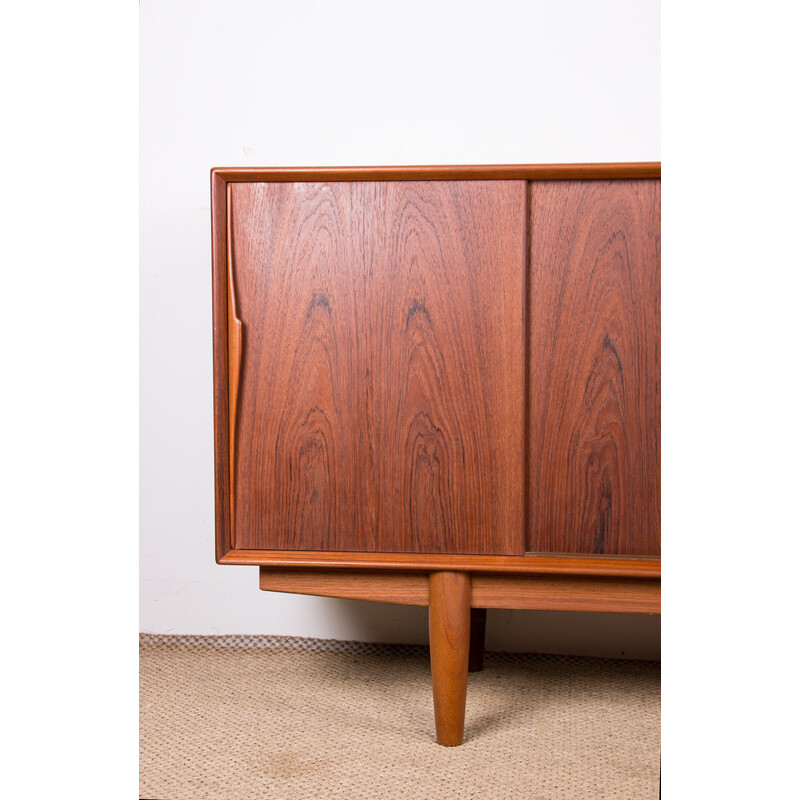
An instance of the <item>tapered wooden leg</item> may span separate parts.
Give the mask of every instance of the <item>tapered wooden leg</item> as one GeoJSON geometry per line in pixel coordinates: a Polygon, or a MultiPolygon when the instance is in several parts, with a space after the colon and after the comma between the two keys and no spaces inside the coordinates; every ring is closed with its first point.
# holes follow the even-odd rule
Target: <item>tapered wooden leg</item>
{"type": "Polygon", "coordinates": [[[470,631],[470,578],[468,573],[452,572],[434,572],[430,574],[429,627],[432,678],[437,742],[442,745],[453,746],[461,744],[463,737],[468,668],[470,631]]]}
{"type": "Polygon", "coordinates": [[[482,670],[484,657],[486,621],[487,613],[486,608],[471,608],[470,615],[469,672],[477,672],[482,670]]]}

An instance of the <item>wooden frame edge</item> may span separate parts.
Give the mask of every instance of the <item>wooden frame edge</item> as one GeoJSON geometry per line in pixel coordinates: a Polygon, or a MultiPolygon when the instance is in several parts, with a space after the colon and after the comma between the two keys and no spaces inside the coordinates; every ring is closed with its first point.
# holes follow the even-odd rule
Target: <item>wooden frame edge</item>
{"type": "Polygon", "coordinates": [[[459,165],[443,166],[425,165],[411,166],[297,167],[218,167],[211,170],[212,178],[219,178],[225,181],[246,182],[272,181],[276,182],[299,181],[437,180],[597,180],[620,179],[652,179],[661,177],[661,162],[622,162],[618,163],[592,163],[513,165],[459,165]]]}
{"type": "Polygon", "coordinates": [[[577,575],[655,579],[661,579],[661,559],[649,558],[628,558],[597,556],[549,556],[447,555],[433,554],[302,551],[230,550],[217,559],[219,564],[281,568],[356,569],[414,571],[459,571],[527,574],[577,575]]]}

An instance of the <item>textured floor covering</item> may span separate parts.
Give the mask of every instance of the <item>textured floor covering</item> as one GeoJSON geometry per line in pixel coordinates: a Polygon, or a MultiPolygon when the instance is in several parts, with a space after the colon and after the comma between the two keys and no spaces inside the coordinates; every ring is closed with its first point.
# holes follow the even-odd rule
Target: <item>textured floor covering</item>
{"type": "Polygon", "coordinates": [[[658,797],[660,712],[659,663],[548,656],[487,653],[483,672],[470,674],[464,745],[452,749],[435,744],[428,655],[426,648],[329,642],[278,637],[191,637],[142,635],[140,639],[141,707],[140,797],[150,800],[324,800],[380,798],[546,800],[654,800],[658,797]]]}

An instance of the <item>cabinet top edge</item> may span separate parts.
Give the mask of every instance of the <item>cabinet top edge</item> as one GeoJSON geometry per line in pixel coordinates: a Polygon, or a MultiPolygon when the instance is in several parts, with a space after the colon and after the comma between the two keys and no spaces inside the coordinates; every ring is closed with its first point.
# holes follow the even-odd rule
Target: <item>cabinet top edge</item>
{"type": "Polygon", "coordinates": [[[661,177],[661,162],[629,162],[625,163],[589,163],[567,164],[428,166],[300,167],[216,167],[211,170],[212,181],[216,179],[229,182],[342,181],[443,180],[596,180],[623,179],[652,179],[661,177]]]}

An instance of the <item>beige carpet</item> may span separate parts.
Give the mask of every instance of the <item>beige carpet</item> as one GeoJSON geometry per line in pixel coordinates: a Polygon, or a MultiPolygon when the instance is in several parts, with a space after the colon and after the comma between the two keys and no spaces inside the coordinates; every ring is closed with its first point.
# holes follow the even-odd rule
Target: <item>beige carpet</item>
{"type": "Polygon", "coordinates": [[[660,731],[659,663],[567,657],[487,653],[483,672],[470,674],[464,745],[452,749],[435,744],[428,656],[426,648],[333,642],[275,637],[189,637],[144,635],[140,636],[141,707],[140,797],[150,800],[360,800],[370,798],[547,800],[658,799],[660,731]]]}

